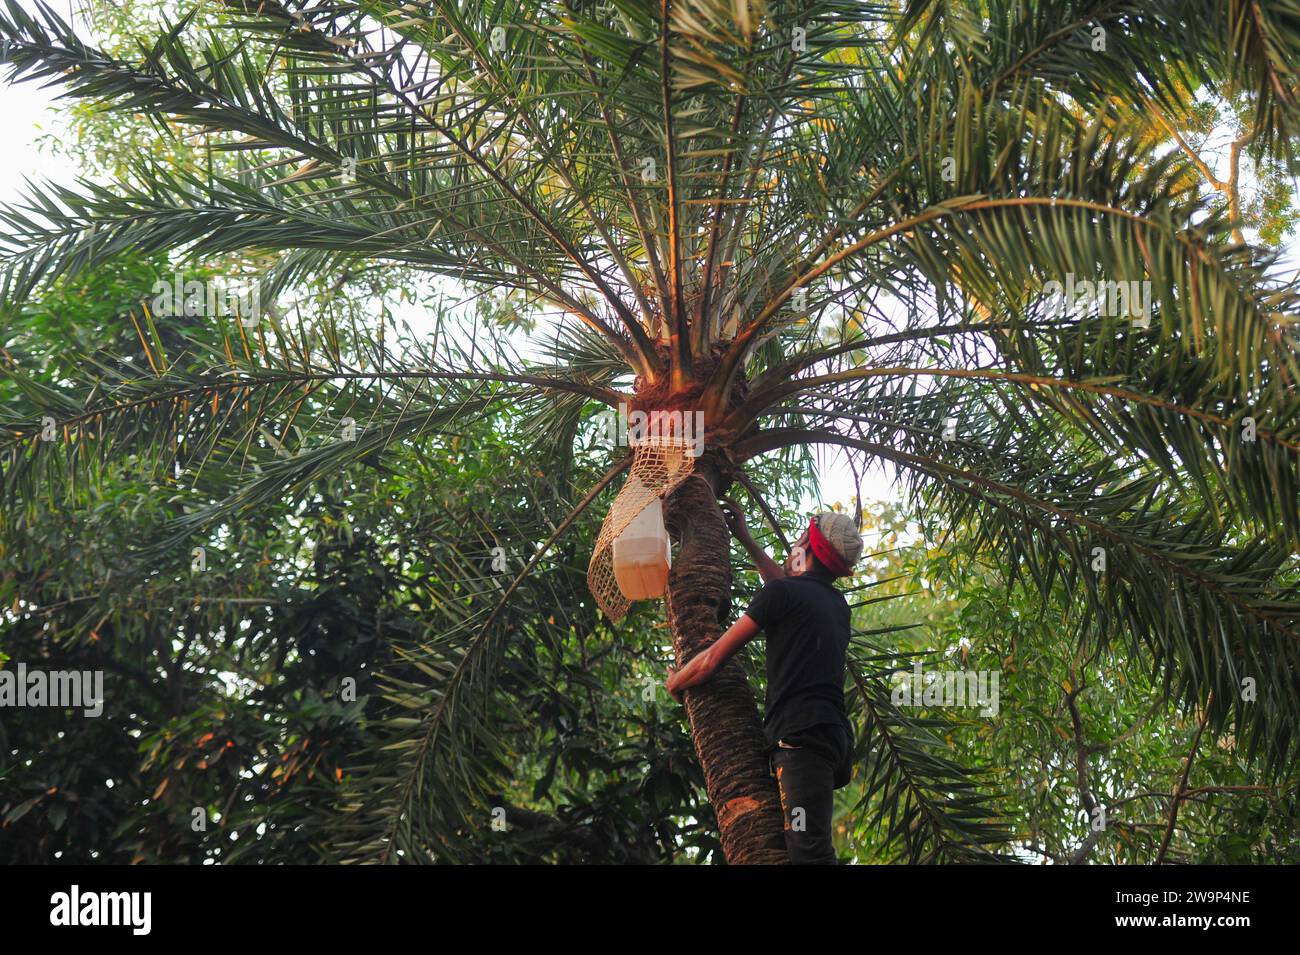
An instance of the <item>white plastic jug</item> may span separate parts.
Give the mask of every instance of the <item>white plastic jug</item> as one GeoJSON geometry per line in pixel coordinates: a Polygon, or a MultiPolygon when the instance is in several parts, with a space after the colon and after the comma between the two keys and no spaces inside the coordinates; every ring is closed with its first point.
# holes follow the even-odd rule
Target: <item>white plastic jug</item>
{"type": "Polygon", "coordinates": [[[656,499],[644,508],[613,542],[612,559],[614,576],[620,590],[629,601],[659,598],[665,593],[671,560],[669,535],[663,523],[662,502],[656,499]]]}

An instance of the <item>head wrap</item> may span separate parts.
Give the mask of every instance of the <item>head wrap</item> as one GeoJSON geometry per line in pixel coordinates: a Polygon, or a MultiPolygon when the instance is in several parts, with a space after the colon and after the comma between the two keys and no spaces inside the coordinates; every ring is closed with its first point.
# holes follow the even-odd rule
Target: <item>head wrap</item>
{"type": "MultiPolygon", "coordinates": [[[[850,540],[838,522],[828,522],[833,525],[827,528],[829,535],[819,526],[819,518],[815,517],[810,522],[808,530],[809,542],[813,553],[821,564],[838,576],[849,576],[852,572],[852,563],[856,561],[862,550],[861,538],[854,531],[850,540]],[[856,541],[856,548],[852,545],[856,541]]],[[[843,517],[843,515],[819,515],[830,517],[843,517]]],[[[848,518],[844,518],[844,523],[851,524],[848,518]]]]}

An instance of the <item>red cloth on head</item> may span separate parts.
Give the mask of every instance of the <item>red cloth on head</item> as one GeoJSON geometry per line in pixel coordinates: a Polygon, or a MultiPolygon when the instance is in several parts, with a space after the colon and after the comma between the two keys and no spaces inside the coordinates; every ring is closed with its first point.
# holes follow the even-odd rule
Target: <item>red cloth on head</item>
{"type": "Polygon", "coordinates": [[[810,544],[813,552],[819,561],[833,573],[839,576],[850,576],[852,571],[844,559],[834,548],[819,529],[814,518],[810,522],[808,531],[810,544]]]}

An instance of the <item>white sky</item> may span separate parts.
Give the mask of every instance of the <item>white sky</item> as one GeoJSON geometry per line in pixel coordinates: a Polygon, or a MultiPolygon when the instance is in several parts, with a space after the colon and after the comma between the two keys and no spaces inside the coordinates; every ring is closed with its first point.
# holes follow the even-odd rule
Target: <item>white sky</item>
{"type": "Polygon", "coordinates": [[[0,128],[3,132],[4,142],[0,149],[0,201],[8,203],[18,198],[25,176],[34,179],[47,178],[70,184],[78,172],[64,160],[37,149],[36,139],[54,127],[50,106],[54,101],[57,90],[44,90],[32,83],[9,85],[0,84],[0,128]]]}

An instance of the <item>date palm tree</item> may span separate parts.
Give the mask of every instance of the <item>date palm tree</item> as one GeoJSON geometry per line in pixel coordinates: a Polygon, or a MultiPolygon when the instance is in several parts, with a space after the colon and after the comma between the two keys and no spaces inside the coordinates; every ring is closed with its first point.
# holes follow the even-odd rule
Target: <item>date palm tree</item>
{"type": "MultiPolygon", "coordinates": [[[[262,288],[274,294],[303,277],[381,263],[505,294],[566,330],[551,360],[488,361],[472,348],[349,364],[327,323],[271,317],[239,326],[207,371],[180,370],[161,345],[160,321],[140,319],[148,368],[92,370],[77,398],[34,395],[50,408],[49,422],[7,421],[4,486],[11,501],[76,477],[108,454],[138,454],[163,467],[202,471],[213,500],[177,530],[189,534],[401,442],[454,431],[459,413],[542,395],[558,435],[592,403],[704,412],[707,446],[666,510],[678,546],[665,607],[679,664],[709,644],[726,624],[733,575],[719,497],[738,481],[765,512],[764,492],[749,475],[759,458],[834,447],[856,470],[885,462],[924,509],[941,509],[1012,575],[1074,595],[1062,641],[1123,641],[1163,676],[1166,691],[1277,773],[1294,765],[1300,679],[1297,363],[1294,285],[1278,277],[1277,253],[1243,241],[1240,206],[1207,189],[1193,161],[1152,130],[1150,116],[1185,117],[1199,95],[1239,96],[1254,112],[1248,156],[1284,162],[1296,128],[1300,5],[1239,0],[916,0],[906,5],[845,0],[525,0],[407,4],[342,0],[237,0],[178,19],[130,56],[105,53],[45,5],[33,13],[5,0],[3,57],[21,79],[47,79],[110,110],[156,118],[157,136],[190,137],[214,158],[205,168],[166,166],[143,155],[123,182],[33,187],[28,202],[2,210],[6,300],[13,302],[127,251],[275,257],[262,288]],[[293,437],[309,419],[317,431],[359,421],[356,440],[313,445],[293,437]]],[[[735,662],[685,703],[728,862],[784,862],[781,809],[767,770],[755,699],[735,662]]],[[[516,580],[446,669],[437,700],[423,701],[402,776],[384,774],[387,836],[366,844],[385,858],[416,855],[424,838],[412,801],[440,774],[459,691],[486,666],[516,580]]],[[[556,528],[523,573],[628,466],[621,458],[556,528]]],[[[903,805],[901,832],[927,827],[926,806],[903,805]]],[[[981,803],[963,807],[976,827],[981,803]]]]}

